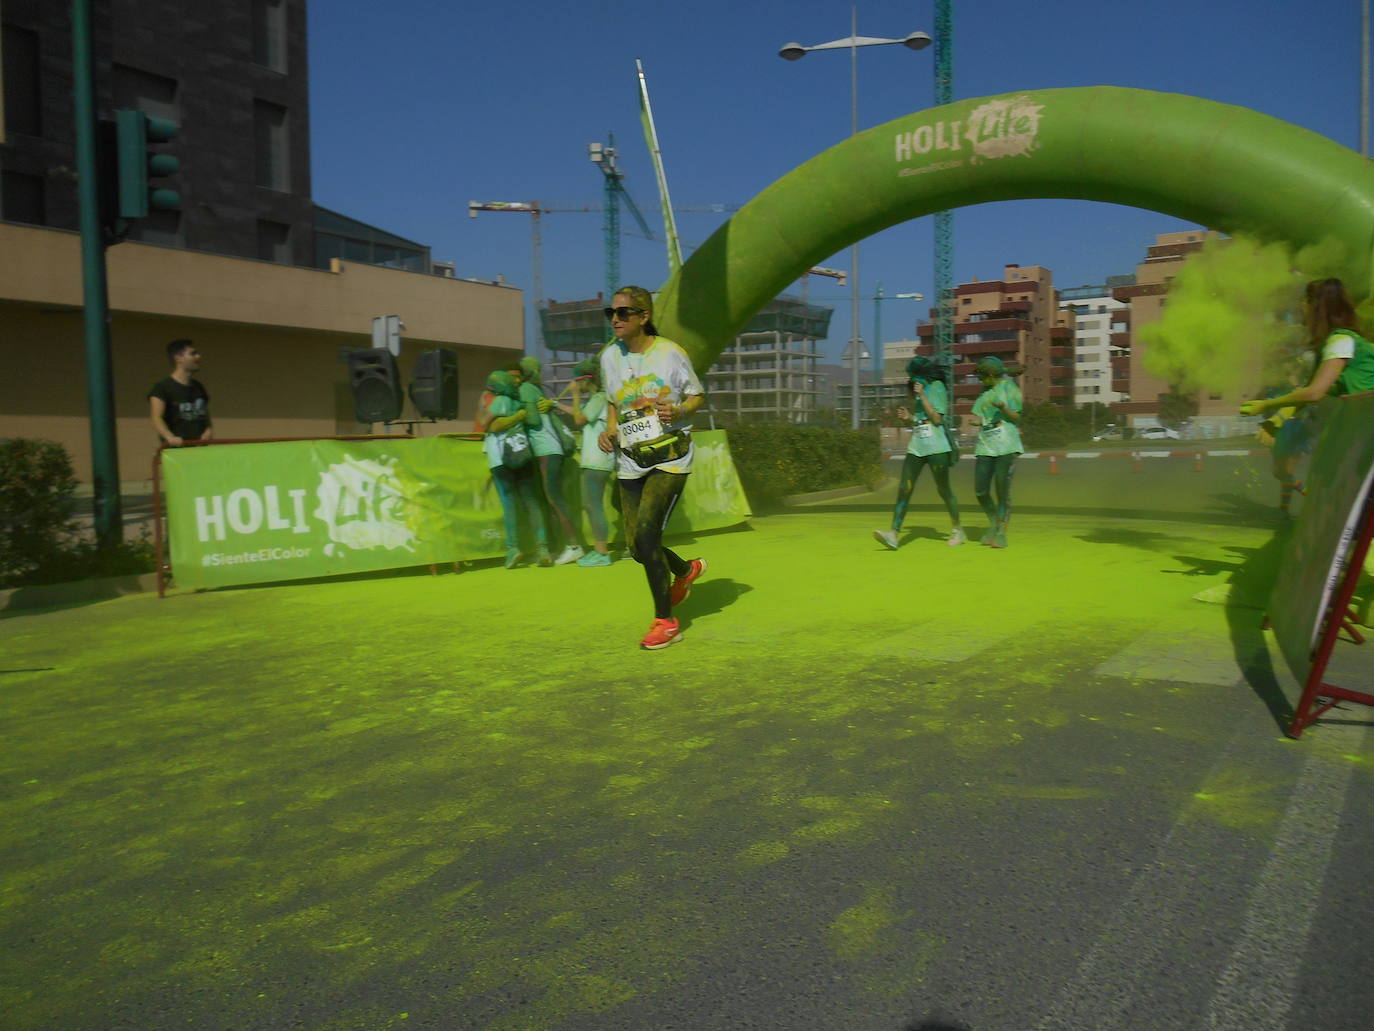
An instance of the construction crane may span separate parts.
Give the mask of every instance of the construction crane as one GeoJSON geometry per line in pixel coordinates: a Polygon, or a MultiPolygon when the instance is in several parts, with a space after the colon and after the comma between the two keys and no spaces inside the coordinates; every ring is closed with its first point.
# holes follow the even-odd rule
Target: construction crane
{"type": "MultiPolygon", "coordinates": [[[[555,206],[536,201],[468,201],[468,216],[476,219],[479,212],[510,212],[528,215],[531,219],[532,280],[531,292],[534,332],[534,355],[542,357],[542,327],[538,310],[544,305],[542,275],[542,216],[551,213],[606,213],[606,251],[607,299],[619,283],[619,207],[611,201],[612,190],[608,178],[607,201],[603,203],[570,204],[565,206],[555,206]]],[[[717,203],[696,205],[674,206],[674,210],[682,212],[727,213],[739,210],[739,205],[717,203]]],[[[648,239],[654,239],[644,220],[622,185],[615,191],[616,202],[623,195],[648,239]]]]}
{"type": "Polygon", "coordinates": [[[541,219],[543,214],[557,212],[588,212],[596,210],[595,206],[547,207],[536,201],[514,202],[493,201],[489,202],[468,201],[468,218],[476,218],[479,211],[512,212],[531,215],[532,283],[531,297],[533,312],[534,342],[533,354],[542,359],[542,330],[539,317],[539,308],[542,303],[542,240],[541,219]]]}
{"type": "MultiPolygon", "coordinates": [[[[954,291],[952,265],[953,240],[951,211],[946,210],[934,213],[934,279],[936,310],[934,341],[937,361],[946,371],[949,383],[953,385],[954,305],[954,291]]],[[[934,102],[937,107],[953,102],[953,49],[951,0],[935,0],[934,15],[935,64],[934,69],[934,102]]]]}
{"type": "Polygon", "coordinates": [[[589,159],[598,166],[603,175],[605,192],[603,230],[604,234],[606,297],[610,298],[620,282],[620,203],[622,199],[647,239],[654,240],[653,233],[624,185],[624,174],[619,170],[613,134],[608,133],[606,145],[594,142],[587,145],[589,159]]]}

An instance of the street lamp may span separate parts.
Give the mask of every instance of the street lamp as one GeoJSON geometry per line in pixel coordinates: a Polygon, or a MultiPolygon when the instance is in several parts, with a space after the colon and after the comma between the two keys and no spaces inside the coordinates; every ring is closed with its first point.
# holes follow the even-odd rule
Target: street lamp
{"type": "Polygon", "coordinates": [[[883,302],[897,299],[924,300],[924,295],[920,293],[899,293],[888,296],[883,294],[882,282],[877,282],[874,298],[874,334],[873,365],[875,390],[874,401],[875,410],[879,405],[883,380],[884,347],[881,325],[881,307],[883,302]]]}
{"type": "MultiPolygon", "coordinates": [[[[913,32],[900,39],[873,37],[858,37],[857,32],[857,7],[851,7],[851,37],[810,46],[790,42],[779,49],[779,56],[790,61],[797,61],[811,51],[849,49],[851,56],[851,137],[857,134],[857,48],[867,46],[899,44],[913,50],[920,50],[932,44],[932,38],[924,32],[913,32]]],[[[857,429],[859,425],[859,361],[857,356],[862,350],[859,307],[860,296],[859,281],[859,246],[856,241],[851,247],[851,338],[847,352],[854,355],[852,378],[852,410],[851,427],[857,429]]]]}

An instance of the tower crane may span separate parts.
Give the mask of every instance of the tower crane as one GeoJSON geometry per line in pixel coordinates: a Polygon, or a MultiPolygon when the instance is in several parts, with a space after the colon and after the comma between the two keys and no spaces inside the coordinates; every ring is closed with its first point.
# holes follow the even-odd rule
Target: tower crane
{"type": "Polygon", "coordinates": [[[587,145],[589,159],[596,164],[603,174],[605,195],[603,228],[604,236],[606,293],[608,300],[620,282],[620,203],[622,199],[647,239],[654,240],[653,233],[624,185],[624,174],[619,170],[613,134],[608,133],[606,145],[594,142],[587,145]]]}
{"type": "MultiPolygon", "coordinates": [[[[607,281],[607,299],[619,283],[619,240],[620,236],[618,200],[623,196],[645,236],[654,239],[643,217],[620,181],[624,175],[614,168],[614,150],[611,150],[611,163],[616,185],[612,186],[611,173],[607,173],[606,200],[602,203],[571,204],[556,206],[537,201],[468,201],[469,218],[477,218],[479,212],[511,212],[531,216],[532,281],[531,292],[534,333],[534,354],[542,357],[542,326],[538,311],[544,305],[542,274],[542,216],[551,213],[605,213],[605,265],[607,281]]],[[[718,203],[694,205],[675,206],[674,210],[684,212],[727,213],[738,210],[739,205],[718,203]]],[[[589,150],[601,144],[591,144],[589,150]]]]}

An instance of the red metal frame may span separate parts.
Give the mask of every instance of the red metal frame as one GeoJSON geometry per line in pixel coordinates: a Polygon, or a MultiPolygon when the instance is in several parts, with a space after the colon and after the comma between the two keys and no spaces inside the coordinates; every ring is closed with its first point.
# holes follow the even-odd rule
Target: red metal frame
{"type": "MultiPolygon", "coordinates": [[[[1323,678],[1333,649],[1351,614],[1350,603],[1356,588],[1374,536],[1374,496],[1366,500],[1361,524],[1351,550],[1343,578],[1324,615],[1321,635],[1303,691],[1288,731],[1290,737],[1299,738],[1304,730],[1337,704],[1345,700],[1374,707],[1374,694],[1342,687],[1324,682],[1323,678]]],[[[1364,639],[1355,634],[1361,644],[1364,639]]]]}
{"type": "MultiPolygon", "coordinates": [[[[167,568],[165,556],[166,537],[164,530],[165,514],[163,509],[161,483],[162,453],[169,446],[164,442],[159,445],[152,459],[152,478],[155,557],[159,598],[165,598],[167,579],[167,568]]],[[[244,444],[325,440],[346,441],[416,439],[410,434],[378,435],[377,434],[325,437],[232,438],[203,440],[187,440],[179,447],[198,446],[214,446],[228,444],[244,444]]],[[[457,436],[470,436],[466,434],[453,434],[457,436]]],[[[479,439],[483,434],[475,434],[479,439]]]]}

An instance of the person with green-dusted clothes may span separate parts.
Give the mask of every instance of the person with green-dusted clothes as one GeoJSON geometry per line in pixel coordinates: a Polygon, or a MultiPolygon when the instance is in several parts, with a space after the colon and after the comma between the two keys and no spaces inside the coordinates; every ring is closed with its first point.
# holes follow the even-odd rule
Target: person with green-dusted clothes
{"type": "Polygon", "coordinates": [[[519,404],[516,378],[506,371],[494,371],[488,377],[486,386],[491,398],[485,409],[483,449],[502,508],[507,552],[504,567],[513,569],[524,560],[519,541],[519,508],[524,507],[536,543],[538,564],[545,567],[553,564],[548,550],[545,526],[535,484],[535,468],[532,460],[519,468],[507,467],[503,460],[503,445],[508,434],[525,433],[528,411],[519,404]]]}
{"type": "Polygon", "coordinates": [[[874,531],[873,537],[889,549],[896,550],[900,543],[899,538],[911,495],[922,471],[929,465],[939,495],[952,521],[947,544],[955,547],[964,543],[965,535],[960,523],[959,505],[948,483],[955,458],[944,425],[949,413],[949,391],[939,374],[938,366],[926,357],[916,355],[907,364],[908,388],[912,395],[912,410],[898,408],[899,418],[912,421],[912,434],[905,457],[889,530],[874,531]]]}
{"type": "Polygon", "coordinates": [[[1241,404],[1240,415],[1262,415],[1290,406],[1311,404],[1328,396],[1340,396],[1374,389],[1374,344],[1361,335],[1359,320],[1342,281],[1334,278],[1309,281],[1306,287],[1303,306],[1308,345],[1315,357],[1316,365],[1309,382],[1304,386],[1276,397],[1252,400],[1241,404]]]}
{"type": "Polygon", "coordinates": [[[988,520],[988,526],[981,540],[981,544],[999,549],[1007,547],[1007,530],[1011,508],[1011,491],[1016,459],[1024,451],[1018,427],[1023,407],[1023,398],[1006,365],[997,357],[989,356],[979,361],[974,369],[984,388],[972,407],[972,415],[981,423],[975,451],[975,494],[988,520]]]}
{"type": "Polygon", "coordinates": [[[519,386],[519,399],[529,414],[526,428],[537,467],[539,481],[549,508],[559,525],[564,546],[553,562],[557,565],[574,562],[583,556],[562,484],[564,449],[561,437],[550,413],[556,404],[545,395],[542,384],[542,365],[535,356],[526,356],[519,359],[523,377],[519,386]]]}
{"type": "Polygon", "coordinates": [[[600,364],[598,358],[588,358],[574,367],[574,378],[571,384],[571,414],[575,424],[580,427],[579,460],[581,468],[581,494],[583,510],[586,514],[593,538],[593,550],[578,559],[577,564],[582,567],[605,566],[612,564],[609,548],[609,532],[604,506],[606,487],[616,467],[616,455],[601,449],[599,440],[607,425],[609,400],[601,384],[600,364]]]}

